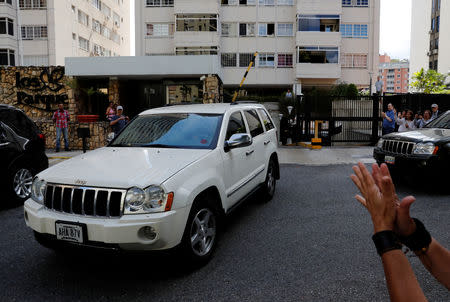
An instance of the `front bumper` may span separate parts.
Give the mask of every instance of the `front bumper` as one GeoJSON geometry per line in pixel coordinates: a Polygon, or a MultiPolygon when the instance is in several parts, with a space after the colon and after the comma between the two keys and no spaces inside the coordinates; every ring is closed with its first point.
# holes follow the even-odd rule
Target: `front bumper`
{"type": "Polygon", "coordinates": [[[400,168],[426,169],[427,170],[438,170],[443,167],[440,162],[439,157],[435,155],[413,154],[404,154],[392,153],[384,151],[379,148],[374,148],[373,156],[377,163],[386,163],[386,156],[394,157],[395,159],[394,164],[387,163],[389,165],[400,168]]]}
{"type": "Polygon", "coordinates": [[[55,230],[55,221],[73,222],[85,224],[87,229],[87,240],[81,245],[92,246],[98,245],[102,243],[106,246],[114,245],[123,250],[160,250],[172,248],[180,243],[182,238],[187,219],[188,213],[186,208],[177,209],[168,212],[133,215],[124,215],[119,218],[105,218],[77,215],[60,212],[48,209],[44,206],[35,202],[29,198],[24,205],[24,212],[26,225],[38,233],[42,234],[53,235],[48,237],[56,239],[55,230]],[[156,233],[155,239],[148,239],[143,233],[142,228],[147,226],[152,227],[156,233]]]}

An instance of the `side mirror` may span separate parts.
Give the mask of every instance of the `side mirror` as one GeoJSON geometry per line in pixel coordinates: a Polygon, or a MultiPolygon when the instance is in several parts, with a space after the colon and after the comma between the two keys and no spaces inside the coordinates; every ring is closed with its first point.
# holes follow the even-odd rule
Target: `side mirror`
{"type": "Polygon", "coordinates": [[[252,139],[250,135],[246,133],[240,133],[236,134],[233,134],[230,138],[229,140],[225,141],[225,145],[224,148],[225,152],[227,152],[232,149],[237,148],[249,146],[252,144],[252,139]]]}

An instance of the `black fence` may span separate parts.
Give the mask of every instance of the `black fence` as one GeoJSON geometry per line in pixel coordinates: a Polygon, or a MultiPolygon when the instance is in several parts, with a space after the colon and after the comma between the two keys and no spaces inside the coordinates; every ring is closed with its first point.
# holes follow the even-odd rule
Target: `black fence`
{"type": "Polygon", "coordinates": [[[295,118],[291,116],[290,123],[285,123],[289,129],[283,133],[288,133],[294,142],[309,141],[316,136],[315,129],[315,125],[316,121],[320,121],[317,136],[322,139],[322,145],[331,145],[337,142],[360,143],[375,144],[381,135],[382,121],[381,112],[386,110],[388,103],[392,103],[397,110],[411,109],[415,112],[431,109],[431,104],[438,104],[440,111],[450,110],[450,95],[416,94],[404,94],[398,95],[363,97],[352,98],[329,96],[310,96],[298,97],[296,101],[295,111],[291,113],[295,118]]]}

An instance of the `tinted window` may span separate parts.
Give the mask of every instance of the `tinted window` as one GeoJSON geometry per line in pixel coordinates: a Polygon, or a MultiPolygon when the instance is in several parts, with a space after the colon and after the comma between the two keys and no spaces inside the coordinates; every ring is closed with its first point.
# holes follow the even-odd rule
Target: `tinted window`
{"type": "Polygon", "coordinates": [[[11,128],[18,135],[30,139],[34,139],[38,132],[38,130],[34,123],[23,113],[17,110],[5,110],[0,112],[0,120],[11,128]]]}
{"type": "Polygon", "coordinates": [[[261,117],[262,117],[263,122],[267,131],[274,128],[274,126],[267,112],[263,109],[258,109],[259,112],[261,117]]]}
{"type": "Polygon", "coordinates": [[[246,129],[244,121],[241,113],[239,112],[234,112],[230,117],[227,129],[226,137],[225,140],[228,140],[233,134],[242,133],[246,133],[246,129]]]}
{"type": "Polygon", "coordinates": [[[256,110],[247,110],[249,111],[245,111],[245,114],[250,131],[251,136],[254,137],[264,132],[263,127],[260,120],[256,110]]]}
{"type": "Polygon", "coordinates": [[[448,114],[444,114],[432,121],[426,125],[426,128],[443,128],[450,129],[450,113],[448,114]]]}
{"type": "Polygon", "coordinates": [[[113,141],[110,146],[158,147],[175,148],[206,149],[214,149],[217,143],[217,138],[222,120],[222,115],[218,114],[172,113],[174,114],[157,114],[140,116],[133,120],[113,141]]]}

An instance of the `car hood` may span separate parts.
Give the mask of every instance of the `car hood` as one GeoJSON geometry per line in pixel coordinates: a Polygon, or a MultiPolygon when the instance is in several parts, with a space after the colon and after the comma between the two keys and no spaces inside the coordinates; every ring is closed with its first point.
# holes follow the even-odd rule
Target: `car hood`
{"type": "Polygon", "coordinates": [[[450,141],[450,129],[436,128],[424,128],[413,131],[401,132],[397,133],[393,133],[383,136],[384,139],[393,139],[410,141],[417,142],[433,142],[446,141],[450,141]]]}
{"type": "Polygon", "coordinates": [[[153,184],[159,185],[167,179],[191,163],[211,152],[211,150],[189,149],[149,148],[125,147],[104,147],[72,158],[47,169],[39,174],[39,177],[48,182],[75,185],[118,188],[128,188],[135,186],[143,188],[153,184]]]}

